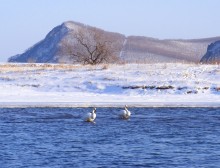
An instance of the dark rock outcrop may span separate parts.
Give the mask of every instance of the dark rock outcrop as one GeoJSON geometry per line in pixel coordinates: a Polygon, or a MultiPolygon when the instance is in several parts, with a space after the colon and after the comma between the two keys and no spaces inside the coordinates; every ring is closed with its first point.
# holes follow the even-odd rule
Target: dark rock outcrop
{"type": "Polygon", "coordinates": [[[218,63],[219,65],[220,61],[220,41],[215,41],[217,42],[212,43],[208,46],[206,54],[203,56],[200,62],[203,63],[209,63],[214,64],[218,63]]]}

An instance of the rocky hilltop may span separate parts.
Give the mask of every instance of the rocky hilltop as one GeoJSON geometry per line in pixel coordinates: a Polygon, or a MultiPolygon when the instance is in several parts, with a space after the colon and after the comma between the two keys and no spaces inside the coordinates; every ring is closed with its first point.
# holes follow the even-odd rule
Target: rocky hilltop
{"type": "MultiPolygon", "coordinates": [[[[205,53],[208,45],[220,39],[220,37],[208,38],[204,39],[182,40],[162,40],[153,38],[137,36],[126,36],[122,34],[110,32],[99,29],[99,31],[103,31],[106,37],[115,43],[121,50],[117,55],[120,61],[131,63],[149,63],[172,62],[199,62],[201,58],[205,53]]],[[[44,39],[33,46],[27,50],[23,54],[19,54],[8,59],[9,62],[40,63],[72,63],[67,53],[60,53],[59,51],[63,46],[63,44],[67,42],[70,43],[73,41],[73,36],[75,31],[80,29],[82,31],[86,30],[87,31],[94,28],[90,26],[72,21],[68,21],[56,27],[48,33],[44,39]]]]}
{"type": "Polygon", "coordinates": [[[213,64],[216,63],[220,63],[220,41],[215,41],[217,42],[212,43],[208,46],[206,54],[203,56],[200,62],[203,63],[209,63],[213,64]]]}

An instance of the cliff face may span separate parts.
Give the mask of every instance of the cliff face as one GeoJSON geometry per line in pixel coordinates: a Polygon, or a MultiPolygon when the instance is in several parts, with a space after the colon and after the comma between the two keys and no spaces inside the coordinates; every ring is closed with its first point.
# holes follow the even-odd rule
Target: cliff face
{"type": "Polygon", "coordinates": [[[216,63],[220,63],[220,41],[215,41],[217,42],[212,43],[208,46],[206,54],[204,55],[200,61],[202,63],[209,63],[213,64],[216,63]]]}
{"type": "MultiPolygon", "coordinates": [[[[126,37],[125,35],[117,33],[109,32],[98,29],[100,31],[104,32],[105,38],[109,40],[114,42],[114,45],[122,49],[117,55],[123,62],[134,63],[149,63],[172,62],[194,62],[198,63],[201,59],[201,58],[205,53],[208,45],[215,41],[220,40],[220,37],[208,38],[204,39],[182,40],[162,40],[153,38],[136,36],[130,36],[126,37]]],[[[9,62],[38,63],[70,63],[74,62],[69,57],[68,53],[60,53],[59,51],[61,50],[65,43],[69,43],[74,46],[74,32],[78,30],[83,31],[88,31],[95,28],[93,27],[79,23],[68,21],[58,26],[51,30],[45,38],[23,53],[13,56],[8,59],[9,62]]],[[[207,53],[205,58],[201,61],[208,60],[216,60],[217,56],[210,58],[207,56],[211,53],[207,53]]]]}

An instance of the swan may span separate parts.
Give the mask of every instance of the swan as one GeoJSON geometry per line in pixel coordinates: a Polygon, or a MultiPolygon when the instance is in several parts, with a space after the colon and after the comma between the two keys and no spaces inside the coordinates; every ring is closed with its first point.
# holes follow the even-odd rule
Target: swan
{"type": "Polygon", "coordinates": [[[131,112],[127,109],[127,105],[126,104],[124,110],[121,111],[120,118],[123,119],[129,119],[131,115],[131,112]]]}
{"type": "Polygon", "coordinates": [[[90,122],[94,122],[94,121],[96,117],[96,108],[93,108],[92,112],[88,113],[86,117],[85,121],[90,122]]]}

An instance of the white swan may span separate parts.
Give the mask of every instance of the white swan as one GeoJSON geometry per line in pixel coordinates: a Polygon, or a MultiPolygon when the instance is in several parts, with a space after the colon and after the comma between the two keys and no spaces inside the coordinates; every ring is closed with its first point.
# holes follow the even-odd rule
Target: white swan
{"type": "Polygon", "coordinates": [[[126,104],[124,110],[122,110],[120,115],[118,116],[122,119],[129,119],[131,115],[131,112],[127,109],[127,105],[126,104]]]}
{"type": "Polygon", "coordinates": [[[96,108],[93,108],[92,112],[88,113],[86,117],[85,121],[90,122],[94,122],[94,121],[96,117],[96,108]]]}

